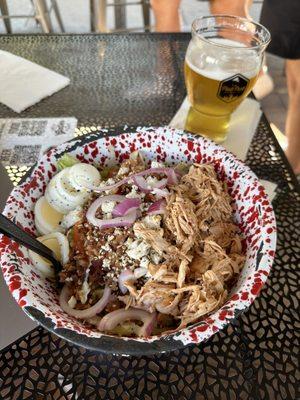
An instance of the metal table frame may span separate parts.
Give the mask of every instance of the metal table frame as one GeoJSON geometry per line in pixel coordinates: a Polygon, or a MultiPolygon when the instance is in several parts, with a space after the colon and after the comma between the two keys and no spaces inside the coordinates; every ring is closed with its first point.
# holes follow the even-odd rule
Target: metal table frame
{"type": "MultiPolygon", "coordinates": [[[[300,250],[300,194],[299,185],[266,119],[263,115],[245,161],[260,178],[275,182],[278,186],[273,204],[277,220],[278,232],[277,255],[267,283],[252,306],[225,329],[200,346],[190,346],[181,351],[146,357],[119,357],[112,355],[96,354],[68,343],[41,328],[37,328],[3,350],[0,355],[0,397],[4,399],[106,399],[205,399],[238,400],[283,399],[293,400],[298,397],[299,367],[299,298],[298,293],[300,250]]],[[[178,108],[185,95],[183,79],[183,59],[189,39],[189,34],[141,34],[115,35],[49,35],[0,37],[0,47],[70,76],[72,85],[23,113],[21,117],[36,117],[74,115],[79,119],[78,133],[85,134],[97,130],[97,126],[108,127],[143,124],[148,125],[166,125],[178,108]]],[[[15,113],[0,105],[0,117],[16,117],[15,113]]]]}

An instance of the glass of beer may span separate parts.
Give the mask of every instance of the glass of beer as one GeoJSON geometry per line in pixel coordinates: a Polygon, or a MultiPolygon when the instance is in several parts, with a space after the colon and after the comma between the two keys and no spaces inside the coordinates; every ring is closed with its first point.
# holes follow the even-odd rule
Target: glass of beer
{"type": "Polygon", "coordinates": [[[257,80],[262,64],[264,52],[270,40],[270,33],[266,28],[259,24],[243,18],[224,15],[200,17],[192,23],[192,38],[188,47],[185,59],[185,78],[188,97],[191,105],[187,116],[185,129],[191,132],[205,136],[219,143],[225,140],[227,135],[231,114],[249,93],[257,80]]]}

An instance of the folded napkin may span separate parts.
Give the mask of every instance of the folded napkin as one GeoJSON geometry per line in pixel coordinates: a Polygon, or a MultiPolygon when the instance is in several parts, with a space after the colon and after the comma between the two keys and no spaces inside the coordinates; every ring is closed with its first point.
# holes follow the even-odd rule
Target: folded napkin
{"type": "Polygon", "coordinates": [[[4,104],[19,113],[43,99],[65,87],[70,84],[70,79],[46,68],[29,61],[25,59],[7,52],[0,50],[0,102],[4,104]]]}
{"type": "MultiPolygon", "coordinates": [[[[246,98],[232,115],[229,128],[228,137],[221,145],[234,154],[241,160],[245,160],[246,156],[254,134],[258,125],[262,112],[260,108],[260,104],[255,100],[248,98],[246,98]]],[[[190,105],[189,100],[185,98],[181,106],[169,124],[171,127],[179,129],[184,129],[186,119],[190,105]]],[[[271,182],[261,180],[261,182],[269,196],[271,201],[272,201],[276,193],[275,192],[277,185],[271,182]]]]}

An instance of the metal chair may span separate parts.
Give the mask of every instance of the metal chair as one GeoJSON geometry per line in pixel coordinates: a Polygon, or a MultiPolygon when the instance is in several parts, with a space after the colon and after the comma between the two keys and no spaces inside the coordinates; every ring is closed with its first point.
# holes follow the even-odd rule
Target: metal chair
{"type": "Polygon", "coordinates": [[[144,26],[141,28],[146,31],[150,31],[150,0],[139,0],[133,1],[119,0],[115,0],[111,3],[108,3],[107,0],[90,0],[91,28],[92,31],[108,32],[106,16],[107,7],[115,7],[115,27],[114,32],[121,32],[135,30],[139,30],[139,28],[129,29],[126,26],[126,11],[125,7],[133,5],[140,5],[143,17],[144,26]]]}
{"type": "Polygon", "coordinates": [[[12,33],[11,23],[10,20],[15,18],[34,19],[40,24],[44,33],[48,33],[53,32],[53,28],[50,16],[51,11],[53,10],[59,26],[61,33],[65,31],[64,27],[56,0],[50,0],[50,8],[47,7],[47,0],[30,0],[34,8],[34,13],[30,15],[9,15],[9,12],[6,0],[0,0],[0,10],[1,12],[0,19],[3,19],[7,34],[8,33],[12,33]]]}

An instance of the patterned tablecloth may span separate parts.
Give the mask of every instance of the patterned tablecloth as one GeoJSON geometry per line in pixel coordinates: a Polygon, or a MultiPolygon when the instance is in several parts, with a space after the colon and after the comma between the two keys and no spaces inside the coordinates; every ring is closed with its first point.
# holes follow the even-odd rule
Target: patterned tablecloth
{"type": "MultiPolygon", "coordinates": [[[[147,357],[125,357],[97,354],[72,345],[39,327],[3,350],[0,356],[0,399],[7,399],[150,399],[239,399],[299,399],[299,301],[298,292],[300,249],[300,195],[299,186],[266,120],[263,115],[249,151],[246,162],[261,179],[266,179],[278,185],[276,197],[273,202],[278,226],[278,242],[276,259],[268,280],[259,297],[247,311],[225,330],[214,335],[210,340],[198,347],[192,346],[180,351],[147,357]]],[[[19,116],[28,118],[74,116],[78,119],[79,133],[94,131],[100,126],[110,128],[127,125],[162,125],[168,123],[180,105],[185,95],[182,69],[185,51],[189,40],[189,34],[148,34],[108,35],[0,36],[0,48],[29,59],[70,77],[72,85],[24,112],[19,116]]],[[[0,104],[0,118],[18,117],[15,113],[0,104]]]]}

